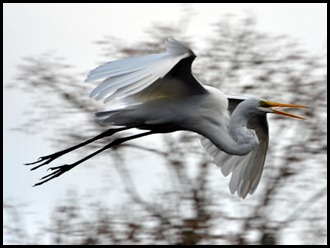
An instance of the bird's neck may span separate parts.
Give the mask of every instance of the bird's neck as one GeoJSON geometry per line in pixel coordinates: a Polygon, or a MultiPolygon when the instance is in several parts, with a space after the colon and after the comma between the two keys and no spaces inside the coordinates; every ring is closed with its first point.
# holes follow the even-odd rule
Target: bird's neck
{"type": "Polygon", "coordinates": [[[246,125],[247,127],[248,118],[245,114],[241,112],[238,115],[238,111],[234,111],[231,116],[230,119],[228,128],[229,133],[234,140],[239,143],[249,143],[249,139],[248,139],[250,136],[251,130],[247,129],[246,125]]]}
{"type": "Polygon", "coordinates": [[[204,129],[204,134],[201,134],[209,139],[214,145],[221,150],[229,154],[234,155],[245,155],[254,149],[255,149],[259,142],[256,135],[254,130],[247,129],[247,123],[249,118],[243,111],[239,111],[239,105],[232,114],[229,121],[225,127],[225,123],[217,123],[213,126],[208,126],[207,130],[204,129]]]}
{"type": "Polygon", "coordinates": [[[255,132],[251,130],[246,128],[247,121],[248,121],[247,117],[242,116],[238,116],[232,115],[229,122],[229,125],[225,126],[223,124],[219,123],[215,125],[209,125],[202,130],[204,131],[199,133],[207,138],[219,149],[231,155],[239,155],[241,156],[246,155],[254,149],[255,149],[258,144],[258,140],[256,137],[255,132]]]}

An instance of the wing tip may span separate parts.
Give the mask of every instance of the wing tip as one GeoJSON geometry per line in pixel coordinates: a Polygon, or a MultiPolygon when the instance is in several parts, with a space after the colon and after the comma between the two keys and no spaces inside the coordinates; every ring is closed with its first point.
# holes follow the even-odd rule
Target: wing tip
{"type": "Polygon", "coordinates": [[[187,53],[190,55],[196,56],[194,53],[188,46],[181,42],[177,40],[172,37],[168,37],[165,41],[166,52],[168,53],[172,53],[179,54],[187,53]]]}

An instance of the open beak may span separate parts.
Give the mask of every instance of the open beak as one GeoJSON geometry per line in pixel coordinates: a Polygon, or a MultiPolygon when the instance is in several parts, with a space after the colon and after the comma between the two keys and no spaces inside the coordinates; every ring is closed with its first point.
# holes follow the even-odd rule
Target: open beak
{"type": "Polygon", "coordinates": [[[279,107],[294,108],[309,108],[306,106],[294,104],[288,104],[275,102],[269,101],[265,101],[267,105],[267,109],[268,107],[272,112],[272,113],[286,116],[300,119],[305,120],[306,118],[293,114],[282,111],[277,109],[273,109],[275,106],[275,108],[279,107]]]}

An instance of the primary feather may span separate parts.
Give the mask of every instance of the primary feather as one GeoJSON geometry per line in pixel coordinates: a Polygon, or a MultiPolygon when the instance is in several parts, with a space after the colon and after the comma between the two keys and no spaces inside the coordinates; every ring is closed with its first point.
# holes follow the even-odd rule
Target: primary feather
{"type": "Polygon", "coordinates": [[[107,78],[91,92],[90,97],[95,97],[96,101],[105,98],[105,102],[123,98],[122,101],[127,101],[131,104],[134,98],[136,103],[144,102],[145,98],[144,96],[148,95],[147,100],[153,97],[155,98],[177,93],[182,92],[182,90],[176,90],[182,87],[183,82],[176,82],[179,80],[174,80],[176,84],[167,81],[165,87],[161,87],[159,82],[156,93],[155,86],[145,92],[141,92],[152,84],[156,83],[166,75],[182,59],[195,56],[191,50],[179,42],[171,38],[166,41],[166,52],[164,53],[143,56],[115,61],[104,64],[91,71],[86,80],[88,82],[103,78],[107,78]],[[135,94],[132,98],[131,96],[135,94]]]}

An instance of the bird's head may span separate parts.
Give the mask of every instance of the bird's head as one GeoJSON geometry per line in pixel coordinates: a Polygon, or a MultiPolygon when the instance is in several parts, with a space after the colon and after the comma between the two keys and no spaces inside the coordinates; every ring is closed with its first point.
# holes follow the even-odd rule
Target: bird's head
{"type": "Polygon", "coordinates": [[[293,114],[279,110],[279,108],[309,108],[306,106],[294,104],[290,104],[275,102],[267,100],[258,100],[258,105],[259,103],[258,110],[259,110],[265,113],[272,113],[280,115],[282,115],[290,117],[297,118],[305,120],[306,118],[293,114]]]}

